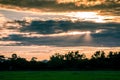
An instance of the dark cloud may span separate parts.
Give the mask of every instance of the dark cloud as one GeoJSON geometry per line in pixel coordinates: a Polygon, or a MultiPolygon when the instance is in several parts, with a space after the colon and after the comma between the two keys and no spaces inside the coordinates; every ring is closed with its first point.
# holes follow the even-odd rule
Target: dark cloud
{"type": "Polygon", "coordinates": [[[50,20],[48,21],[35,21],[31,22],[31,24],[27,26],[23,26],[20,30],[22,32],[32,33],[33,32],[37,32],[38,35],[42,35],[44,36],[40,36],[34,37],[36,36],[30,36],[32,34],[29,34],[29,36],[26,36],[23,34],[11,34],[7,37],[4,37],[0,40],[3,41],[12,41],[21,42],[21,44],[15,44],[18,45],[40,45],[57,46],[65,47],[72,46],[120,46],[120,42],[119,44],[120,38],[120,27],[119,29],[120,23],[102,23],[84,22],[79,22],[61,21],[54,21],[50,20]],[[70,31],[75,31],[73,30],[82,31],[89,31],[92,33],[90,34],[72,35],[67,35],[57,36],[57,34],[63,33],[70,31]],[[54,35],[52,34],[56,34],[55,36],[48,36],[50,35],[54,35]],[[98,33],[97,31],[98,29],[98,33]],[[99,31],[100,29],[100,33],[99,31]]]}
{"type": "MultiPolygon", "coordinates": [[[[2,40],[7,41],[19,41],[24,45],[44,45],[59,46],[76,46],[74,45],[78,46],[74,43],[77,43],[77,40],[73,38],[77,37],[75,36],[68,36],[54,37],[23,37],[22,35],[18,35],[12,34],[14,35],[11,35],[8,37],[2,39],[2,40]]],[[[82,39],[81,40],[82,42],[82,39]]]]}
{"type": "Polygon", "coordinates": [[[48,21],[35,21],[31,22],[31,24],[27,26],[23,26],[21,29],[21,32],[36,32],[42,34],[52,34],[65,32],[73,30],[83,31],[87,30],[85,31],[93,31],[97,29],[107,29],[111,30],[112,29],[113,31],[118,30],[120,30],[118,27],[120,26],[120,24],[118,23],[101,23],[87,22],[78,22],[64,21],[58,21],[50,20],[48,21]]]}
{"type": "Polygon", "coordinates": [[[104,36],[104,34],[92,34],[90,35],[91,39],[90,41],[85,39],[87,38],[86,37],[88,36],[84,35],[80,36],[78,35],[64,36],[48,37],[24,37],[21,35],[17,35],[13,37],[14,36],[10,36],[7,38],[3,38],[4,41],[10,40],[11,41],[17,41],[22,43],[20,44],[19,45],[23,44],[21,45],[42,45],[57,46],[65,47],[72,46],[120,46],[119,40],[120,42],[120,35],[119,37],[115,37],[114,34],[112,35],[107,34],[107,36],[104,36]],[[14,38],[15,37],[17,38],[14,38]]]}
{"type": "Polygon", "coordinates": [[[84,0],[86,1],[82,0],[83,1],[79,0],[74,0],[76,1],[70,0],[16,0],[12,1],[6,0],[0,0],[1,5],[2,4],[15,5],[11,8],[17,8],[14,6],[18,6],[20,10],[22,8],[23,11],[25,9],[22,7],[27,7],[28,10],[28,8],[32,8],[48,11],[64,11],[68,10],[66,11],[79,10],[86,10],[84,9],[88,10],[95,9],[97,10],[99,9],[103,10],[101,9],[106,9],[110,8],[119,7],[120,1],[118,0],[107,0],[103,1],[99,0],[99,2],[94,0],[86,0],[88,1],[84,0]],[[58,4],[61,3],[63,4],[58,4]]]}

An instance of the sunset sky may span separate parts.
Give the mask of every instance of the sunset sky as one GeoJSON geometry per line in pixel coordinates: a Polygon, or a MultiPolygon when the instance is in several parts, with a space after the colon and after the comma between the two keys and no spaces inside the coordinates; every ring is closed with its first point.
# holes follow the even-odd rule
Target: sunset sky
{"type": "MultiPolygon", "coordinates": [[[[37,57],[40,59],[48,59],[51,54],[58,53],[65,53],[69,51],[75,51],[77,50],[88,55],[89,55],[97,50],[103,50],[108,51],[112,50],[116,51],[120,50],[120,22],[120,7],[112,7],[112,9],[102,10],[97,10],[97,9],[93,11],[89,9],[88,11],[72,11],[72,10],[68,12],[54,12],[50,11],[48,12],[43,11],[41,12],[35,12],[28,10],[24,11],[20,11],[13,9],[8,9],[1,7],[0,10],[0,55],[4,55],[9,56],[13,53],[17,53],[20,56],[27,57],[25,58],[37,57]],[[22,22],[21,25],[19,22],[15,22],[15,20],[19,20],[21,21],[26,20],[26,23],[22,22]]],[[[94,0],[97,2],[88,2],[88,0],[62,0],[57,0],[59,4],[60,3],[69,2],[73,2],[75,1],[75,4],[81,5],[83,2],[86,6],[93,4],[91,3],[100,4],[105,3],[106,0],[94,0]]],[[[113,0],[117,3],[119,3],[119,0],[113,0]]]]}

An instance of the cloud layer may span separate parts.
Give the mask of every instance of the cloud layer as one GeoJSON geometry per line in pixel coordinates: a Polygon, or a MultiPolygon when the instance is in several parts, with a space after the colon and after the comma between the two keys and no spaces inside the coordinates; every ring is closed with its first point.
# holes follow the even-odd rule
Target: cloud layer
{"type": "MultiPolygon", "coordinates": [[[[119,29],[120,23],[103,23],[85,22],[80,22],[62,21],[58,21],[50,20],[48,21],[33,21],[28,25],[22,25],[22,27],[14,29],[18,32],[14,33],[16,32],[7,35],[6,37],[2,37],[0,40],[1,41],[12,41],[16,42],[16,45],[37,45],[44,46],[42,45],[53,46],[65,47],[80,46],[120,46],[120,42],[119,44],[120,38],[120,27],[119,29]]],[[[9,45],[13,45],[13,44],[9,44],[9,45]]],[[[15,42],[14,44],[15,45],[15,42]]]]}

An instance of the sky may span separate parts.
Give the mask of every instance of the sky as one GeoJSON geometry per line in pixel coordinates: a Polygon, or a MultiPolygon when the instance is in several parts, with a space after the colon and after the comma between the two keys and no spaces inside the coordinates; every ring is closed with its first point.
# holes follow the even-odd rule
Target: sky
{"type": "Polygon", "coordinates": [[[31,58],[32,57],[37,57],[40,59],[48,59],[50,55],[51,55],[55,53],[64,53],[70,51],[79,51],[82,53],[86,53],[88,56],[98,50],[102,50],[109,51],[111,50],[116,51],[120,50],[120,42],[119,44],[120,38],[120,16],[119,11],[120,7],[119,7],[107,10],[85,11],[78,11],[62,12],[41,12],[23,11],[19,11],[10,9],[0,8],[0,55],[4,55],[9,56],[13,53],[17,53],[19,55],[23,57],[31,58]],[[15,20],[19,20],[18,22],[16,21],[15,23],[15,20]],[[19,22],[21,21],[22,23],[19,22]]]}

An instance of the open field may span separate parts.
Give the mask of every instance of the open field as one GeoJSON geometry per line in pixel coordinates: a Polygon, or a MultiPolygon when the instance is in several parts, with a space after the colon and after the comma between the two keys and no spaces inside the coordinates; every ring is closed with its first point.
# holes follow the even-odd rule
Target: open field
{"type": "Polygon", "coordinates": [[[2,71],[4,72],[0,72],[0,80],[120,80],[120,71],[10,71],[12,72],[6,71],[2,71]]]}

